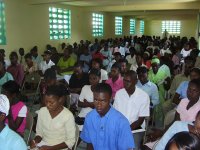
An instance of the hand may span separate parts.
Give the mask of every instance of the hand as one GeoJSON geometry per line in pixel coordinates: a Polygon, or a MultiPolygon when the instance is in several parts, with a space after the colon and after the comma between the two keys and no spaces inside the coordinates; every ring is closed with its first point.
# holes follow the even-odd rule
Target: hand
{"type": "Polygon", "coordinates": [[[31,140],[29,143],[30,148],[32,149],[36,147],[36,144],[34,140],[31,140]]]}
{"type": "Polygon", "coordinates": [[[45,145],[43,146],[42,146],[38,149],[41,150],[51,150],[51,146],[47,146],[45,145]]]}

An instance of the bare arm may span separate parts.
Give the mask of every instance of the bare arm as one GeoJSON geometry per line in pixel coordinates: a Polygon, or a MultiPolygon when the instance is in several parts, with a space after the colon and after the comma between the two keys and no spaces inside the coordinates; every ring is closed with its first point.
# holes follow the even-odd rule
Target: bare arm
{"type": "Polygon", "coordinates": [[[90,143],[88,143],[87,146],[87,150],[94,150],[93,145],[90,143]]]}
{"type": "Polygon", "coordinates": [[[137,121],[133,122],[130,126],[132,131],[140,127],[141,127],[141,126],[144,121],[145,117],[139,117],[137,121]]]}

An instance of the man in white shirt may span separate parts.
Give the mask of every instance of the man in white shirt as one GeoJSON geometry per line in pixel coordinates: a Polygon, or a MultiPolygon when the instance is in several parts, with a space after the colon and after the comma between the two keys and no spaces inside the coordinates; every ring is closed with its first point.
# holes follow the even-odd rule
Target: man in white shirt
{"type": "Polygon", "coordinates": [[[50,59],[52,54],[50,50],[46,50],[43,55],[43,57],[44,61],[41,62],[39,66],[39,69],[42,73],[43,75],[45,72],[45,71],[53,66],[55,66],[55,63],[50,60],[52,59],[50,59]]]}
{"type": "Polygon", "coordinates": [[[143,124],[145,117],[149,117],[150,113],[150,100],[148,95],[142,90],[136,87],[136,85],[137,81],[138,81],[136,72],[131,70],[125,74],[123,81],[124,81],[124,88],[118,91],[115,96],[115,100],[113,106],[113,107],[119,111],[129,120],[130,126],[134,136],[135,142],[136,150],[140,149],[140,145],[144,134],[144,128],[143,124]]]}

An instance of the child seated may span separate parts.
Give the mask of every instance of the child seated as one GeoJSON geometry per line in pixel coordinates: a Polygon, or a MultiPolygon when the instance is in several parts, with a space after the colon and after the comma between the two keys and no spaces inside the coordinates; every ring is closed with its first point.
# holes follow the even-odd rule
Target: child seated
{"type": "Polygon", "coordinates": [[[64,97],[67,90],[63,84],[57,84],[49,87],[47,89],[44,99],[46,107],[42,107],[39,111],[38,113],[38,117],[36,129],[36,137],[30,142],[30,146],[31,148],[40,147],[40,149],[50,150],[51,149],[59,150],[62,149],[71,149],[75,142],[75,129],[76,131],[75,125],[74,118],[72,114],[67,108],[63,107],[63,95],[64,97]]]}

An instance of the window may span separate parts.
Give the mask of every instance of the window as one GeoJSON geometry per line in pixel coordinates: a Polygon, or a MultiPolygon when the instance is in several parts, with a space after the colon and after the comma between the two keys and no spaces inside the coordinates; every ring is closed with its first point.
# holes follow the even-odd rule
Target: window
{"type": "Polygon", "coordinates": [[[122,35],[122,24],[123,18],[121,17],[115,17],[115,35],[122,35]]]}
{"type": "Polygon", "coordinates": [[[144,20],[140,20],[140,33],[143,34],[144,34],[144,20]]]}
{"type": "Polygon", "coordinates": [[[92,22],[93,28],[92,32],[93,36],[103,36],[103,16],[104,15],[100,14],[93,13],[92,16],[93,17],[92,22]]]}
{"type": "Polygon", "coordinates": [[[64,39],[72,37],[71,36],[71,11],[69,10],[58,8],[50,7],[49,10],[49,20],[50,36],[50,40],[64,39]]]}
{"type": "Polygon", "coordinates": [[[168,33],[176,34],[180,34],[181,26],[181,22],[179,21],[162,21],[162,34],[165,30],[165,28],[168,33]]]}
{"type": "Polygon", "coordinates": [[[5,4],[2,2],[0,2],[0,45],[5,45],[6,44],[6,40],[5,25],[5,4]]]}
{"type": "Polygon", "coordinates": [[[130,34],[135,34],[135,19],[130,19],[130,34]]]}

